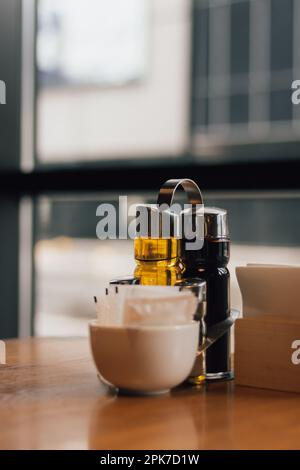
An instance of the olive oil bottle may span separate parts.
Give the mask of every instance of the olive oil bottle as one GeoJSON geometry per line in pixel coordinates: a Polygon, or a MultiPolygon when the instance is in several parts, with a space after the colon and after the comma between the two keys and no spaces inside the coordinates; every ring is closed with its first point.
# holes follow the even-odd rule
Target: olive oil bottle
{"type": "Polygon", "coordinates": [[[145,216],[140,223],[140,231],[139,235],[134,242],[134,256],[136,264],[134,275],[141,285],[175,285],[177,281],[181,279],[184,272],[184,266],[181,259],[181,240],[175,237],[176,225],[176,214],[169,212],[161,212],[158,206],[138,206],[137,211],[145,216]],[[165,225],[166,218],[168,221],[167,228],[165,225]]]}
{"type": "Polygon", "coordinates": [[[138,279],[141,285],[165,285],[171,286],[175,285],[177,281],[181,279],[184,272],[184,267],[180,255],[180,249],[181,245],[179,240],[173,237],[167,238],[151,238],[137,237],[134,242],[134,255],[137,266],[134,272],[134,277],[138,279]]]}

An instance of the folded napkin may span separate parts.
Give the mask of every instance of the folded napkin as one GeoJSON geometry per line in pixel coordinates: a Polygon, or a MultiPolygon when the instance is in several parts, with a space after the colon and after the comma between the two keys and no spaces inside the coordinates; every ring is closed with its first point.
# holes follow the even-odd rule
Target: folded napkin
{"type": "Polygon", "coordinates": [[[96,305],[98,320],[100,324],[109,326],[116,325],[156,325],[158,326],[187,323],[193,320],[199,302],[192,292],[186,291],[180,291],[178,287],[160,286],[135,286],[125,285],[123,286],[111,286],[104,291],[106,292],[95,298],[97,300],[96,305]]]}

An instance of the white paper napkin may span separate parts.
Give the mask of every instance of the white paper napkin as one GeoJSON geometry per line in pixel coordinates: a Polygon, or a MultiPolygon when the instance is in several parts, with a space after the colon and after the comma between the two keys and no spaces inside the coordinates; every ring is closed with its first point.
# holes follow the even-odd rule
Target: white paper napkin
{"type": "Polygon", "coordinates": [[[197,308],[198,301],[192,292],[184,291],[180,291],[178,287],[150,286],[111,286],[106,292],[97,297],[96,309],[99,323],[103,325],[159,325],[182,324],[192,321],[197,308]]]}

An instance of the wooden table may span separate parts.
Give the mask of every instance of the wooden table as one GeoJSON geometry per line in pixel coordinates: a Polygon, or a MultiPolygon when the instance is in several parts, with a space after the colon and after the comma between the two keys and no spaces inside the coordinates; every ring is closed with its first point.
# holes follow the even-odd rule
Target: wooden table
{"type": "Polygon", "coordinates": [[[129,397],[112,395],[99,381],[91,358],[87,339],[27,339],[7,342],[7,366],[0,366],[0,449],[221,449],[300,449],[300,395],[240,387],[230,383],[211,384],[205,388],[179,388],[169,395],[153,397],[129,397]]]}

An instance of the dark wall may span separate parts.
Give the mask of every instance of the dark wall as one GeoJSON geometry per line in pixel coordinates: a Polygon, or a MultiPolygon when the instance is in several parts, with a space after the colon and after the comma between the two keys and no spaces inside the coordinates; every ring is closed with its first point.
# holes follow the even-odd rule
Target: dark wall
{"type": "MultiPolygon", "coordinates": [[[[4,170],[18,169],[20,157],[20,115],[21,39],[21,0],[0,0],[0,79],[6,82],[6,104],[0,104],[0,174],[4,170]]],[[[0,338],[16,337],[18,333],[18,274],[19,252],[19,237],[18,233],[19,223],[19,198],[12,193],[7,195],[1,191],[0,200],[0,298],[1,302],[0,315],[0,338]]]]}

